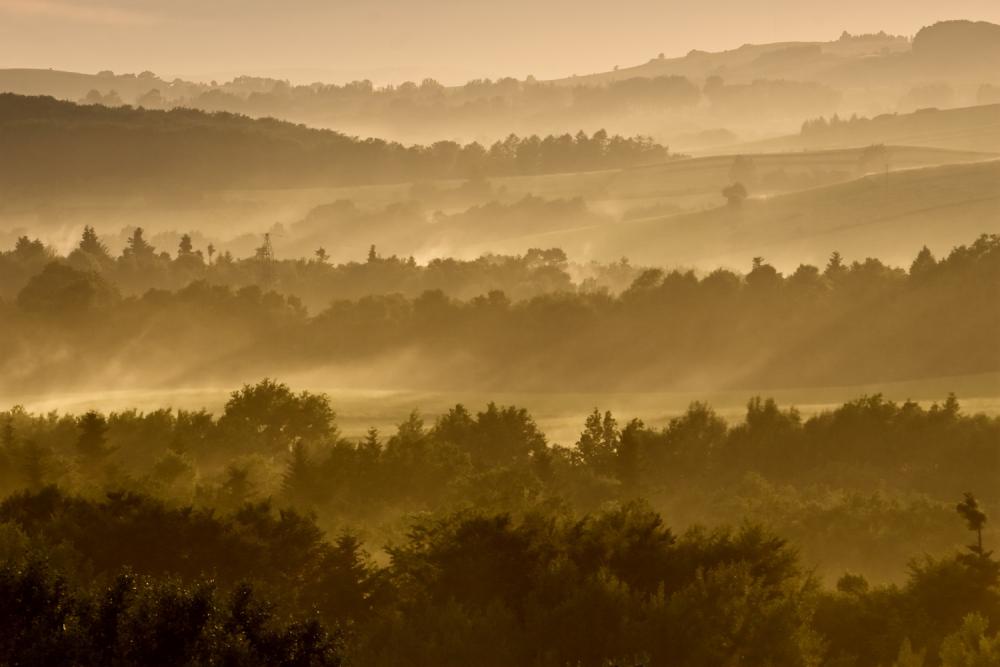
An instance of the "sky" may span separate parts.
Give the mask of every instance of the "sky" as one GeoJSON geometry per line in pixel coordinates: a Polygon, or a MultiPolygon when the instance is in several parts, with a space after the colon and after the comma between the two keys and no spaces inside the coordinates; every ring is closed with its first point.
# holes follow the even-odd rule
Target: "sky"
{"type": "Polygon", "coordinates": [[[884,31],[911,36],[922,26],[941,20],[960,18],[1000,23],[1000,0],[629,0],[311,0],[0,0],[0,67],[36,67],[88,72],[110,69],[117,73],[150,70],[164,77],[224,80],[240,74],[275,76],[298,82],[336,82],[367,77],[380,84],[431,76],[449,85],[473,78],[505,76],[551,78],[640,64],[661,53],[678,57],[692,49],[723,50],[744,44],[792,40],[832,40],[845,30],[852,33],[884,31]]]}

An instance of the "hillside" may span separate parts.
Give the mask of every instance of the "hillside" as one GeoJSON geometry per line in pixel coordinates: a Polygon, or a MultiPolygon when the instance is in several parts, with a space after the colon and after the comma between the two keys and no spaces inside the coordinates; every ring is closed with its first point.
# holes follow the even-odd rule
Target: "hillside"
{"type": "Polygon", "coordinates": [[[910,53],[911,41],[904,37],[879,34],[846,38],[830,42],[781,42],[765,44],[746,44],[735,49],[718,52],[694,50],[680,58],[657,58],[636,66],[623,67],[610,71],[570,77],[552,81],[560,85],[601,85],[634,77],[682,76],[703,80],[711,76],[722,76],[735,82],[748,83],[758,78],[787,78],[802,80],[820,77],[850,62],[866,58],[910,53]]]}
{"type": "MultiPolygon", "coordinates": [[[[732,179],[736,155],[681,160],[631,169],[490,179],[480,191],[472,192],[460,182],[421,183],[410,187],[390,186],[251,193],[241,195],[278,212],[283,205],[287,214],[273,239],[280,257],[308,256],[317,246],[328,248],[334,258],[346,261],[364,256],[371,243],[386,253],[428,259],[448,254],[468,258],[499,250],[520,254],[530,247],[563,247],[573,259],[599,258],[610,262],[624,256],[642,263],[711,265],[720,250],[696,235],[688,241],[687,232],[679,232],[665,252],[657,233],[662,221],[713,216],[724,200],[719,191],[732,179]],[[652,244],[644,240],[647,227],[652,244]]],[[[852,194],[866,168],[862,161],[863,149],[747,156],[757,177],[750,190],[761,201],[784,201],[791,193],[802,192],[801,206],[812,207],[812,198],[838,184],[852,194]]],[[[911,170],[930,166],[982,162],[989,155],[907,147],[887,148],[893,171],[889,174],[894,196],[896,179],[912,179],[911,170]]],[[[965,190],[949,191],[958,181],[930,169],[928,179],[953,204],[983,198],[989,189],[988,177],[965,190]]],[[[259,234],[216,244],[244,256],[259,244],[259,234]]],[[[980,221],[972,220],[963,238],[977,235],[980,221]]],[[[749,257],[733,252],[733,266],[743,266],[749,257]]],[[[819,241],[820,256],[831,250],[819,241]]],[[[868,232],[858,229],[859,238],[868,232]]]]}
{"type": "Polygon", "coordinates": [[[512,135],[486,149],[481,145],[439,141],[432,146],[404,145],[377,139],[360,139],[329,130],[312,129],[282,121],[178,108],[166,110],[76,104],[51,98],[0,94],[0,149],[6,158],[0,165],[0,193],[50,196],[63,192],[107,193],[198,192],[234,188],[271,188],[402,182],[423,178],[461,178],[518,173],[533,174],[629,166],[668,159],[667,149],[646,138],[628,138],[600,133],[521,138],[512,135]]]}
{"type": "MultiPolygon", "coordinates": [[[[662,265],[691,265],[708,271],[720,265],[745,269],[753,257],[762,256],[782,270],[791,271],[801,262],[824,265],[831,252],[838,249],[850,261],[876,257],[890,264],[908,263],[924,244],[939,254],[982,233],[1000,233],[1000,160],[981,163],[922,168],[865,177],[850,182],[783,195],[749,200],[740,208],[721,207],[706,211],[661,218],[619,222],[613,225],[545,235],[545,244],[563,247],[571,256],[604,259],[626,256],[635,262],[662,265]]],[[[521,245],[537,245],[542,239],[521,239],[521,245]]]]}
{"type": "Polygon", "coordinates": [[[1000,92],[1000,25],[955,20],[923,28],[913,40],[883,33],[843,37],[833,42],[786,42],[745,46],[716,53],[695,50],[680,58],[659,57],[641,65],[547,81],[525,78],[476,79],[459,86],[446,86],[433,79],[379,86],[367,81],[295,85],[272,77],[242,76],[226,82],[198,83],[176,79],[168,81],[151,72],[119,75],[106,70],[97,74],[25,69],[0,70],[0,91],[111,105],[129,104],[151,109],[189,108],[245,114],[253,118],[272,117],[353,134],[378,136],[406,142],[429,143],[442,139],[491,142],[511,134],[556,134],[581,128],[590,133],[602,128],[624,135],[643,134],[686,150],[696,150],[789,133],[809,117],[910,111],[931,106],[945,108],[992,102],[1000,92]]]}
{"type": "Polygon", "coordinates": [[[806,124],[799,134],[741,145],[740,149],[751,152],[768,151],[810,150],[881,144],[923,146],[943,149],[1000,152],[1000,103],[962,108],[941,110],[931,108],[907,114],[888,114],[870,118],[813,121],[806,124]]]}
{"type": "Polygon", "coordinates": [[[995,70],[1000,61],[1000,26],[984,22],[946,21],[921,29],[913,39],[883,33],[853,36],[846,33],[838,40],[827,42],[784,42],[765,44],[747,44],[735,49],[717,52],[695,50],[680,58],[657,58],[636,66],[622,67],[612,71],[569,77],[553,82],[562,85],[599,85],[635,77],[682,76],[699,80],[718,75],[731,82],[746,84],[758,79],[782,79],[817,82],[846,87],[876,84],[898,84],[923,80],[945,79],[952,83],[994,81],[1000,74],[995,70]]]}

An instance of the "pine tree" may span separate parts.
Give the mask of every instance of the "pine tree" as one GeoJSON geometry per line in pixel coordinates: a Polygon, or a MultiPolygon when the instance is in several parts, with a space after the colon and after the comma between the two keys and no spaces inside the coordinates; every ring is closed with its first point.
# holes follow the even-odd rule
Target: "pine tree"
{"type": "Polygon", "coordinates": [[[108,252],[106,246],[101,242],[94,228],[88,225],[84,227],[79,246],[79,250],[95,256],[108,257],[108,252]]]}
{"type": "Polygon", "coordinates": [[[155,248],[144,239],[144,231],[142,227],[137,227],[127,241],[128,246],[124,254],[128,256],[130,255],[137,258],[151,257],[155,253],[155,248]]]}
{"type": "Polygon", "coordinates": [[[95,411],[90,411],[79,418],[77,425],[80,431],[77,443],[77,451],[84,466],[91,468],[98,466],[103,463],[113,450],[108,447],[106,435],[108,428],[105,418],[95,411]]]}
{"type": "Polygon", "coordinates": [[[315,467],[304,445],[300,439],[292,446],[289,460],[282,478],[282,493],[287,500],[294,505],[303,506],[309,506],[315,503],[315,467]]]}
{"type": "Polygon", "coordinates": [[[181,237],[178,248],[178,257],[184,257],[193,254],[193,245],[191,236],[188,234],[183,234],[181,237]]]}

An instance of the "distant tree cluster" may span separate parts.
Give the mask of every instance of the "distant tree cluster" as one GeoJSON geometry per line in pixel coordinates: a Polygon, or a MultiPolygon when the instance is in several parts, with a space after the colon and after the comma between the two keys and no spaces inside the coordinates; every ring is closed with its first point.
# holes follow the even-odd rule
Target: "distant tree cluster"
{"type": "MultiPolygon", "coordinates": [[[[195,249],[192,234],[180,234],[173,254],[154,247],[142,227],[128,230],[121,253],[115,257],[90,227],[86,227],[76,248],[63,258],[37,240],[19,237],[12,249],[0,252],[0,299],[15,300],[31,279],[49,270],[48,285],[73,275],[72,268],[102,279],[92,287],[99,293],[81,300],[78,308],[114,300],[115,290],[125,296],[143,294],[152,289],[179,290],[198,280],[236,290],[254,286],[298,298],[312,310],[324,310],[333,301],[379,294],[401,294],[412,299],[429,290],[440,290],[451,298],[467,299],[498,290],[518,301],[550,293],[609,289],[617,293],[628,286],[641,270],[624,261],[607,264],[572,265],[560,249],[530,249],[522,255],[485,255],[473,260],[438,258],[419,265],[412,257],[387,256],[364,241],[373,237],[389,237],[392,227],[402,218],[410,224],[400,234],[415,237],[431,226],[437,234],[447,227],[449,236],[511,234],[532,225],[539,216],[545,216],[549,224],[579,224],[595,217],[579,202],[523,202],[509,206],[490,204],[458,214],[429,216],[416,208],[398,207],[379,213],[362,212],[347,201],[319,208],[290,228],[265,258],[262,244],[252,256],[237,258],[198,237],[200,248],[195,249]],[[341,240],[340,256],[347,247],[365,248],[356,261],[332,263],[324,243],[332,234],[341,240]],[[276,256],[296,248],[305,249],[305,257],[290,259],[276,256]],[[46,268],[55,261],[60,268],[46,268]]],[[[37,293],[39,283],[24,297],[29,300],[51,298],[37,293]]]]}
{"type": "MultiPolygon", "coordinates": [[[[1000,108],[993,106],[982,106],[945,110],[930,106],[911,113],[894,113],[868,117],[853,115],[846,119],[835,114],[828,118],[822,116],[804,121],[799,135],[811,145],[844,146],[857,146],[888,143],[904,144],[916,137],[922,137],[932,145],[939,145],[934,138],[943,135],[955,136],[955,140],[944,145],[953,148],[966,148],[970,150],[988,150],[977,137],[995,125],[1000,114],[1000,108]]],[[[903,103],[912,107],[918,104],[948,104],[948,89],[926,87],[922,89],[915,89],[903,103]]],[[[982,89],[988,95],[988,87],[982,89]]]]}

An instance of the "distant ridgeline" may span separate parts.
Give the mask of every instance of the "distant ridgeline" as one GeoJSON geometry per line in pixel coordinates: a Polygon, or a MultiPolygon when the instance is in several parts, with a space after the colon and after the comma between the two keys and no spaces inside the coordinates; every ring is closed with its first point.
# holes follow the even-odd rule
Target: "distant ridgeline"
{"type": "MultiPolygon", "coordinates": [[[[62,99],[109,106],[130,104],[148,109],[187,108],[245,114],[255,118],[272,117],[360,134],[432,142],[435,138],[546,134],[574,127],[594,129],[605,127],[618,132],[689,132],[691,127],[707,123],[736,129],[765,119],[801,122],[802,118],[841,111],[842,91],[866,91],[881,100],[877,106],[889,109],[903,95],[900,107],[955,106],[921,99],[947,99],[956,87],[1000,84],[1000,27],[986,22],[949,21],[922,28],[913,40],[884,33],[841,37],[838,41],[749,44],[719,53],[694,50],[676,59],[661,54],[642,64],[548,81],[525,78],[474,79],[458,86],[446,86],[431,78],[380,87],[368,80],[298,85],[275,78],[241,76],[225,82],[199,83],[180,79],[164,80],[149,70],[138,74],[103,71],[95,74],[35,69],[0,69],[0,91],[29,95],[50,95],[62,99]],[[680,119],[672,124],[666,120],[673,115],[680,119]]],[[[956,104],[973,103],[967,89],[956,104]]],[[[852,109],[871,108],[854,97],[852,109]]]]}
{"type": "Polygon", "coordinates": [[[645,137],[626,138],[600,131],[591,134],[518,137],[513,135],[490,146],[441,141],[428,146],[406,145],[371,138],[361,139],[328,130],[320,130],[267,118],[255,119],[228,113],[211,113],[181,108],[164,111],[94,105],[83,106],[50,98],[0,94],[0,192],[7,194],[52,194],[60,192],[115,193],[161,190],[193,191],[232,188],[299,187],[401,182],[420,179],[549,173],[617,168],[667,160],[668,149],[645,137]]]}

